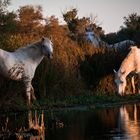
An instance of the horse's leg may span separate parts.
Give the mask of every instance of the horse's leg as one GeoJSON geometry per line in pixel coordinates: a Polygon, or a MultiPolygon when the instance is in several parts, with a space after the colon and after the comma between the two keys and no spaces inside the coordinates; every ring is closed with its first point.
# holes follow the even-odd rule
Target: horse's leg
{"type": "Polygon", "coordinates": [[[29,81],[25,80],[24,83],[25,83],[26,93],[28,100],[28,104],[30,107],[31,103],[31,96],[32,88],[31,81],[27,80],[29,81]]]}
{"type": "Polygon", "coordinates": [[[32,85],[31,86],[31,96],[33,100],[36,100],[35,94],[34,93],[34,89],[32,85]]]}
{"type": "Polygon", "coordinates": [[[135,79],[133,75],[131,78],[132,91],[134,95],[136,93],[135,84],[135,80],[134,82],[135,79]]]}
{"type": "Polygon", "coordinates": [[[138,92],[140,95],[140,72],[138,75],[138,92]]]}

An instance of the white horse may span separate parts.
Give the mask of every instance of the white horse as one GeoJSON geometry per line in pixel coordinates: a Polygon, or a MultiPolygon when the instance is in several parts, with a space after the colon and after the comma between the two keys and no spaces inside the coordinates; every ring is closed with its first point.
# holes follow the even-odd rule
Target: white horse
{"type": "Polygon", "coordinates": [[[13,52],[8,52],[4,50],[0,49],[0,73],[6,77],[7,77],[13,80],[21,80],[24,82],[26,90],[26,94],[28,99],[28,103],[30,106],[31,100],[32,99],[36,99],[34,94],[34,90],[31,83],[35,73],[35,71],[37,67],[40,63],[43,58],[43,57],[47,55],[50,58],[52,58],[53,52],[53,45],[51,41],[47,38],[42,38],[41,40],[35,43],[34,43],[22,48],[20,48],[13,52]]]}
{"type": "Polygon", "coordinates": [[[96,36],[92,29],[93,28],[88,27],[90,28],[86,28],[85,31],[85,33],[86,41],[93,44],[94,47],[99,47],[100,38],[96,36]]]}
{"type": "Polygon", "coordinates": [[[94,47],[106,46],[108,48],[115,48],[120,49],[125,48],[132,45],[135,45],[135,42],[131,40],[127,40],[121,41],[117,43],[113,44],[109,44],[105,42],[102,40],[101,39],[101,38],[96,35],[91,27],[89,27],[85,29],[85,33],[86,41],[92,43],[94,47]]]}
{"type": "MultiPolygon", "coordinates": [[[[127,85],[126,81],[126,77],[131,73],[134,73],[138,75],[138,84],[140,84],[140,49],[138,48],[136,47],[138,46],[132,46],[130,51],[126,58],[123,61],[118,71],[119,72],[114,71],[115,73],[115,82],[117,87],[117,91],[119,95],[124,95],[125,91],[126,83],[127,85]]],[[[140,93],[140,89],[138,92],[140,93]]]]}
{"type": "Polygon", "coordinates": [[[108,47],[121,48],[119,49],[124,48],[125,48],[132,45],[135,45],[135,42],[131,40],[125,40],[114,44],[108,45],[108,47]]]}
{"type": "MultiPolygon", "coordinates": [[[[103,41],[103,39],[102,41],[100,37],[96,36],[94,32],[91,27],[87,28],[86,27],[85,33],[86,41],[92,43],[94,47],[104,47],[111,48],[120,49],[124,49],[129,47],[136,44],[135,43],[135,42],[131,40],[126,40],[113,44],[109,44],[103,41]]],[[[133,93],[135,93],[135,87],[134,80],[134,76],[131,77],[131,82],[133,93]]]]}

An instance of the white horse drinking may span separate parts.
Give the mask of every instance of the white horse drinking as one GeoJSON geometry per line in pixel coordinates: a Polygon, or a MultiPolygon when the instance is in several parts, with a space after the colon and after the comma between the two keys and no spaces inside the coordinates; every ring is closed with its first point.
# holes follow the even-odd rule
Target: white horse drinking
{"type": "MultiPolygon", "coordinates": [[[[134,73],[138,74],[138,84],[140,84],[140,49],[138,48],[136,47],[138,46],[132,46],[130,51],[126,58],[123,61],[118,71],[119,72],[114,71],[115,73],[115,82],[117,87],[117,91],[119,95],[124,95],[125,91],[126,83],[127,85],[126,78],[130,73],[134,73]]],[[[140,89],[138,92],[140,93],[140,89]]]]}
{"type": "Polygon", "coordinates": [[[4,50],[0,49],[0,73],[6,77],[7,77],[13,80],[21,80],[24,82],[26,90],[26,94],[28,99],[28,103],[30,106],[31,100],[32,99],[36,99],[34,94],[34,90],[31,83],[35,73],[35,71],[37,67],[40,63],[44,56],[48,55],[48,58],[52,58],[53,52],[53,45],[51,41],[47,38],[42,38],[41,40],[35,43],[34,43],[22,48],[20,48],[13,52],[8,52],[4,50]]]}

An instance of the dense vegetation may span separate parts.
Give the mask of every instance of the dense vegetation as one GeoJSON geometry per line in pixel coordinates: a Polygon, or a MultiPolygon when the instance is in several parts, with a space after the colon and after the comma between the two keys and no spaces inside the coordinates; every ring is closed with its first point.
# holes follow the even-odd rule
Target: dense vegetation
{"type": "MultiPolygon", "coordinates": [[[[140,17],[136,13],[124,18],[124,27],[122,26],[120,30],[116,33],[112,33],[105,35],[101,27],[100,27],[89,18],[86,17],[80,18],[77,15],[77,9],[72,9],[62,14],[66,24],[64,25],[60,25],[58,19],[53,15],[47,18],[44,18],[42,12],[42,6],[29,6],[29,5],[21,7],[15,12],[10,12],[6,9],[9,3],[9,0],[5,0],[4,2],[0,1],[0,48],[4,49],[8,51],[12,51],[20,47],[22,47],[32,42],[39,40],[42,36],[51,37],[54,44],[54,57],[51,61],[46,58],[42,61],[38,68],[37,68],[35,76],[33,80],[33,86],[34,86],[36,95],[38,99],[45,98],[60,98],[71,95],[83,95],[87,94],[94,95],[115,95],[115,90],[113,69],[118,69],[122,61],[128,52],[128,48],[119,50],[117,49],[108,49],[105,47],[96,48],[92,45],[87,43],[84,38],[83,33],[85,29],[88,25],[92,26],[94,31],[97,35],[102,37],[105,41],[109,43],[114,43],[126,39],[130,39],[136,41],[139,45],[140,29],[140,17]]],[[[23,83],[12,81],[0,76],[0,95],[1,105],[8,104],[10,105],[24,102],[23,97],[25,96],[24,93],[23,83]]],[[[131,92],[131,88],[128,88],[128,91],[131,92]]]]}

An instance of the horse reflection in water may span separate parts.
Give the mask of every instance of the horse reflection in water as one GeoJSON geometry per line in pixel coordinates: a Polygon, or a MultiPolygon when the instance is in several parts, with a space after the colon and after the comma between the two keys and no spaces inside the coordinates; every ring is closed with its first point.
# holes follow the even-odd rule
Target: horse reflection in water
{"type": "Polygon", "coordinates": [[[28,128],[24,129],[26,128],[20,130],[20,131],[15,133],[14,137],[9,137],[12,138],[19,139],[23,139],[28,138],[30,140],[45,140],[45,133],[44,118],[44,112],[42,111],[41,115],[37,113],[37,112],[36,110],[34,116],[32,111],[29,111],[28,114],[28,128]]]}
{"type": "MultiPolygon", "coordinates": [[[[16,122],[16,125],[17,127],[13,129],[10,125],[11,125],[11,121],[9,120],[12,120],[8,117],[7,117],[5,122],[2,126],[1,130],[0,131],[0,139],[14,139],[21,140],[25,139],[34,140],[45,140],[45,133],[44,116],[44,111],[40,112],[34,111],[28,111],[27,119],[24,123],[24,120],[22,120],[23,122],[23,124],[21,124],[18,126],[16,122]]],[[[12,125],[14,125],[13,123],[12,125]]]]}
{"type": "Polygon", "coordinates": [[[122,126],[125,132],[126,138],[128,139],[139,140],[140,133],[139,118],[138,116],[140,115],[139,113],[140,105],[133,104],[135,105],[126,105],[121,107],[120,110],[120,127],[122,126]]]}
{"type": "Polygon", "coordinates": [[[28,133],[33,134],[30,136],[30,140],[45,140],[45,132],[44,117],[44,113],[43,110],[41,116],[37,114],[37,111],[35,111],[35,115],[33,117],[32,112],[33,111],[29,111],[28,114],[29,128],[27,130],[28,133]]]}
{"type": "MultiPolygon", "coordinates": [[[[126,83],[126,78],[130,73],[134,73],[138,75],[138,83],[140,86],[140,49],[138,48],[136,47],[138,46],[132,46],[130,51],[129,53],[122,63],[117,73],[114,69],[115,75],[115,82],[117,86],[117,90],[118,94],[122,96],[123,95],[125,94],[125,89],[127,82],[126,83]]],[[[140,94],[140,89],[138,91],[140,94]]]]}
{"type": "Polygon", "coordinates": [[[51,41],[47,38],[42,38],[41,40],[35,43],[34,43],[22,48],[20,48],[13,52],[8,52],[1,49],[0,50],[0,73],[6,77],[7,77],[13,80],[20,80],[24,82],[26,90],[26,94],[28,98],[28,103],[30,106],[31,102],[31,99],[35,100],[34,90],[31,83],[35,73],[35,71],[37,67],[40,63],[42,61],[43,57],[47,55],[49,57],[47,58],[52,58],[53,50],[53,45],[51,41]]]}

